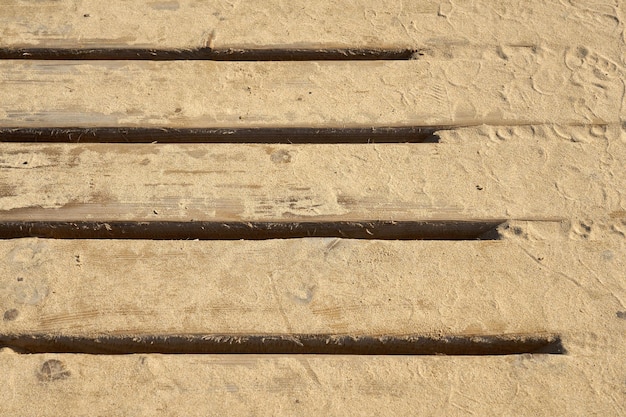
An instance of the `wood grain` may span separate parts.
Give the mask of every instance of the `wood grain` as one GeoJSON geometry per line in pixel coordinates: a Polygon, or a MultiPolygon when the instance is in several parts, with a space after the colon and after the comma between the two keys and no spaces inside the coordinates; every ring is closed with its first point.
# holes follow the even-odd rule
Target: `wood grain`
{"type": "Polygon", "coordinates": [[[260,335],[323,334],[383,336],[404,335],[436,335],[559,334],[568,353],[621,352],[624,322],[618,312],[626,310],[626,292],[621,273],[626,265],[623,220],[608,223],[558,225],[524,222],[509,225],[503,241],[444,242],[319,239],[251,241],[152,241],[20,239],[0,242],[1,310],[17,312],[2,323],[3,335],[41,335],[86,337],[172,335],[260,335]]]}
{"type": "Polygon", "coordinates": [[[127,416],[133,415],[249,415],[286,416],[299,414],[362,416],[375,409],[398,416],[435,415],[464,416],[473,414],[487,416],[514,415],[548,416],[622,415],[626,410],[622,401],[625,370],[623,357],[612,355],[584,357],[555,356],[471,357],[411,357],[393,356],[371,357],[320,356],[186,355],[134,355],[113,357],[88,355],[14,355],[6,352],[0,355],[0,371],[12,389],[0,390],[3,411],[11,415],[67,416],[90,415],[127,416]]]}
{"type": "MultiPolygon", "coordinates": [[[[626,374],[626,93],[626,13],[620,1],[363,0],[350,2],[316,1],[149,0],[132,2],[4,0],[0,14],[0,142],[38,139],[107,141],[106,135],[124,140],[126,128],[140,144],[1,143],[0,162],[0,229],[56,222],[91,222],[107,229],[109,222],[241,225],[247,222],[322,223],[429,221],[498,223],[499,240],[434,241],[322,238],[247,240],[0,239],[0,415],[9,415],[513,415],[623,415],[626,374]],[[95,353],[125,353],[101,348],[120,340],[135,347],[155,341],[158,349],[125,351],[172,353],[187,340],[242,341],[266,337],[303,346],[322,339],[369,340],[478,340],[547,338],[558,342],[564,355],[450,356],[136,354],[109,356],[95,353]],[[230,130],[240,144],[149,144],[161,140],[207,142],[230,130]],[[25,344],[3,347],[16,340],[50,351],[67,342],[65,353],[16,354],[25,344]],[[368,144],[370,130],[394,132],[384,140],[398,143],[368,144]],[[352,57],[401,58],[397,61],[313,61],[352,57]]],[[[189,345],[178,353],[203,352],[189,345]]]]}
{"type": "Polygon", "coordinates": [[[0,128],[74,127],[213,128],[291,127],[362,128],[404,126],[559,124],[619,124],[623,98],[622,69],[592,54],[582,55],[575,51],[519,48],[502,59],[494,49],[469,58],[426,57],[414,61],[310,62],[217,62],[195,61],[158,62],[144,61],[37,61],[0,60],[0,128]]]}
{"type": "Polygon", "coordinates": [[[441,132],[442,144],[332,145],[254,145],[214,144],[210,145],[4,144],[0,164],[0,221],[209,221],[216,222],[251,221],[323,222],[346,221],[376,221],[537,219],[544,220],[604,218],[622,213],[626,174],[622,168],[625,134],[620,128],[594,127],[531,126],[527,127],[481,127],[441,132]]]}
{"type": "Polygon", "coordinates": [[[602,3],[545,1],[497,2],[486,0],[468,2],[423,0],[404,2],[389,0],[342,3],[324,0],[313,3],[303,0],[288,1],[270,0],[243,3],[218,0],[137,1],[131,5],[121,2],[102,3],[96,0],[74,0],[70,2],[7,0],[0,11],[0,48],[117,48],[188,49],[211,47],[217,49],[274,48],[306,49],[355,48],[411,48],[449,53],[451,49],[470,50],[474,46],[498,46],[504,55],[513,50],[547,46],[582,47],[620,61],[623,55],[620,34],[623,28],[618,0],[602,3]]]}

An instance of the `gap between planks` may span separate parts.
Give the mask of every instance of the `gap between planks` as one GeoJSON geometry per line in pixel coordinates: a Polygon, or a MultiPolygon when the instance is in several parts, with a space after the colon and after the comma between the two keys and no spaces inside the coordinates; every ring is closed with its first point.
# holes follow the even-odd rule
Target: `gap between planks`
{"type": "Polygon", "coordinates": [[[247,143],[287,143],[292,144],[325,143],[434,143],[438,141],[437,131],[462,127],[463,126],[421,126],[357,127],[316,127],[230,128],[133,128],[113,127],[91,128],[42,128],[0,128],[0,142],[58,142],[81,143],[247,143]]]}
{"type": "Polygon", "coordinates": [[[433,220],[429,221],[391,221],[297,222],[178,222],[171,221],[130,222],[40,221],[7,222],[0,219],[0,239],[10,239],[31,237],[69,239],[127,239],[186,240],[190,239],[211,240],[254,240],[303,238],[307,237],[400,240],[467,240],[476,239],[491,240],[499,238],[498,228],[506,222],[502,219],[477,221],[433,220]]]}
{"type": "Polygon", "coordinates": [[[190,60],[225,61],[354,61],[367,60],[371,61],[388,60],[406,60],[415,59],[424,54],[416,50],[408,49],[366,49],[362,48],[324,49],[296,49],[292,48],[258,49],[219,49],[205,48],[172,50],[164,49],[120,48],[87,48],[83,49],[69,48],[22,48],[18,49],[6,48],[0,48],[0,59],[60,60],[139,60],[162,61],[190,60]]]}
{"type": "Polygon", "coordinates": [[[141,335],[125,336],[103,335],[96,338],[39,334],[13,336],[0,333],[0,348],[9,348],[20,353],[72,353],[95,354],[137,354],[141,353],[182,354],[310,354],[357,355],[472,355],[476,356],[534,354],[565,354],[566,351],[559,336],[550,334],[457,335],[358,336],[313,334],[268,335],[141,335]]]}

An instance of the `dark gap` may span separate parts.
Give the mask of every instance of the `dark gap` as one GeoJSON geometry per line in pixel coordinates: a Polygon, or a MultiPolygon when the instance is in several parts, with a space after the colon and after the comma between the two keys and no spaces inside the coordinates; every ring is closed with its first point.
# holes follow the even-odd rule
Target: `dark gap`
{"type": "Polygon", "coordinates": [[[186,335],[158,336],[153,335],[137,336],[103,336],[95,338],[76,336],[30,335],[16,336],[0,335],[0,348],[7,347],[21,353],[62,353],[107,354],[113,355],[122,354],[158,353],[163,354],[325,354],[348,355],[508,355],[531,354],[565,354],[566,352],[559,335],[498,335],[476,336],[435,336],[421,335],[372,337],[374,336],[349,336],[298,334],[286,336],[282,335],[199,335],[186,335]]]}
{"type": "Polygon", "coordinates": [[[500,238],[497,229],[505,220],[489,220],[487,221],[364,221],[358,222],[346,221],[324,222],[219,222],[197,221],[184,222],[166,221],[135,222],[129,221],[112,221],[108,222],[82,221],[77,222],[61,221],[8,221],[0,222],[0,239],[26,238],[30,237],[68,239],[141,239],[164,240],[236,240],[245,239],[252,240],[320,237],[328,237],[360,239],[407,240],[494,240],[500,238]]]}
{"type": "Polygon", "coordinates": [[[330,48],[324,49],[294,48],[250,49],[229,48],[225,49],[215,49],[206,47],[194,49],[159,49],[137,48],[0,48],[0,59],[64,60],[141,60],[162,61],[185,60],[238,61],[313,61],[394,60],[410,60],[422,55],[419,50],[402,48],[388,49],[354,48],[330,48]]]}
{"type": "Polygon", "coordinates": [[[448,126],[438,126],[416,127],[406,127],[337,128],[307,128],[303,127],[267,128],[123,128],[114,127],[82,128],[73,127],[63,128],[0,128],[0,142],[59,142],[82,143],[241,143],[360,143],[437,143],[439,139],[435,132],[452,127],[448,126]]]}

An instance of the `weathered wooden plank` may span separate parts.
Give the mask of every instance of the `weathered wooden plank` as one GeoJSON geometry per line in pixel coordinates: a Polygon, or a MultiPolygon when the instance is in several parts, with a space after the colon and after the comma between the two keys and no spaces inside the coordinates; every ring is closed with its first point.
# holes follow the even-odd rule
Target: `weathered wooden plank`
{"type": "Polygon", "coordinates": [[[325,0],[316,2],[271,0],[244,3],[216,0],[198,2],[190,0],[135,2],[131,5],[124,3],[103,3],[95,0],[53,1],[8,0],[4,2],[0,15],[0,47],[77,48],[151,48],[188,49],[210,47],[221,49],[236,48],[290,48],[294,49],[349,48],[383,48],[448,49],[455,46],[498,45],[505,49],[557,45],[576,48],[582,46],[593,52],[609,53],[614,59],[621,60],[623,45],[620,38],[623,28],[618,0],[601,3],[545,1],[497,2],[486,0],[467,2],[424,0],[406,2],[361,0],[347,4],[325,0]]]}
{"type": "Polygon", "coordinates": [[[315,62],[217,62],[195,61],[158,62],[142,61],[0,61],[0,128],[57,127],[227,128],[274,127],[336,127],[415,126],[480,124],[511,125],[535,123],[596,124],[619,123],[623,94],[622,78],[625,73],[620,67],[592,54],[540,48],[517,48],[504,57],[495,50],[485,51],[478,57],[451,59],[444,56],[411,61],[315,62]]]}
{"type": "Polygon", "coordinates": [[[555,356],[469,357],[392,357],[208,355],[136,355],[109,357],[86,355],[15,355],[6,351],[0,354],[0,371],[3,376],[4,389],[0,390],[0,407],[6,415],[71,416],[87,415],[132,416],[160,414],[169,416],[246,415],[290,416],[295,415],[369,415],[380,409],[381,414],[402,416],[431,415],[463,416],[470,415],[492,416],[513,415],[554,416],[623,415],[626,411],[623,400],[626,369],[623,355],[601,355],[589,357],[555,356]]]}
{"type": "Polygon", "coordinates": [[[623,273],[626,266],[625,225],[619,218],[609,223],[582,223],[550,226],[532,222],[510,225],[503,241],[375,241],[327,239],[248,241],[154,241],[21,239],[0,242],[0,309],[6,313],[1,334],[14,336],[41,335],[89,337],[163,335],[279,335],[310,334],[390,336],[417,335],[559,334],[569,353],[621,352],[626,301],[623,273]]]}
{"type": "Polygon", "coordinates": [[[210,221],[214,222],[253,221],[310,222],[449,219],[453,220],[599,218],[622,213],[626,176],[623,166],[626,157],[623,142],[626,136],[619,128],[591,127],[530,126],[526,127],[481,127],[441,132],[442,144],[332,145],[218,145],[4,144],[0,162],[0,221],[210,221]]]}

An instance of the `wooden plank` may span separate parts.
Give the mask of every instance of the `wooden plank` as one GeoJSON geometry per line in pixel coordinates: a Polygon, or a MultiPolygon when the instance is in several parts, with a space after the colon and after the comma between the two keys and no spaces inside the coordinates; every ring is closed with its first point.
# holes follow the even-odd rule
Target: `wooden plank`
{"type": "Polygon", "coordinates": [[[2,334],[15,336],[42,335],[95,338],[160,335],[282,335],[313,334],[386,336],[415,335],[559,334],[568,353],[585,354],[596,351],[621,352],[626,301],[623,273],[626,263],[623,219],[607,223],[559,225],[530,222],[510,225],[502,241],[377,241],[321,239],[251,241],[154,241],[21,239],[0,242],[0,307],[10,318],[3,321],[2,334]]]}
{"type": "Polygon", "coordinates": [[[626,411],[623,399],[623,389],[626,372],[623,356],[610,355],[586,357],[557,356],[467,357],[391,357],[208,355],[136,355],[109,357],[86,355],[17,355],[6,352],[0,354],[0,371],[3,377],[4,390],[0,390],[0,406],[7,415],[69,416],[90,415],[124,416],[135,415],[266,415],[270,416],[311,415],[370,415],[374,409],[398,416],[433,415],[461,416],[472,415],[490,416],[513,415],[554,416],[623,415],[626,411]]]}
{"type": "Polygon", "coordinates": [[[619,61],[624,52],[620,37],[623,28],[618,0],[613,0],[602,3],[545,1],[497,2],[486,0],[467,2],[424,0],[405,2],[388,0],[341,3],[325,0],[312,3],[305,0],[290,1],[268,0],[246,3],[215,0],[199,2],[190,0],[133,2],[132,6],[124,3],[104,3],[94,0],[76,0],[69,2],[41,0],[34,3],[26,0],[9,0],[4,2],[0,15],[0,47],[77,48],[151,48],[188,49],[210,47],[219,49],[238,48],[404,48],[448,50],[451,46],[500,45],[504,50],[549,45],[582,47],[594,52],[604,53],[619,61]]]}
{"type": "Polygon", "coordinates": [[[410,61],[314,62],[223,62],[189,61],[163,62],[139,61],[36,61],[0,60],[0,128],[57,127],[227,128],[274,127],[326,127],[425,126],[479,124],[508,125],[553,123],[574,124],[619,124],[623,96],[623,69],[591,54],[584,56],[561,50],[518,48],[503,59],[494,49],[466,59],[434,57],[410,61]]]}
{"type": "Polygon", "coordinates": [[[255,221],[321,222],[383,220],[405,221],[441,219],[455,220],[601,218],[622,213],[626,174],[622,168],[626,157],[622,143],[626,138],[624,131],[614,127],[519,126],[515,127],[480,127],[441,132],[442,144],[333,145],[247,145],[225,144],[200,145],[22,144],[3,144],[0,169],[0,221],[210,221],[214,222],[255,221]]]}

